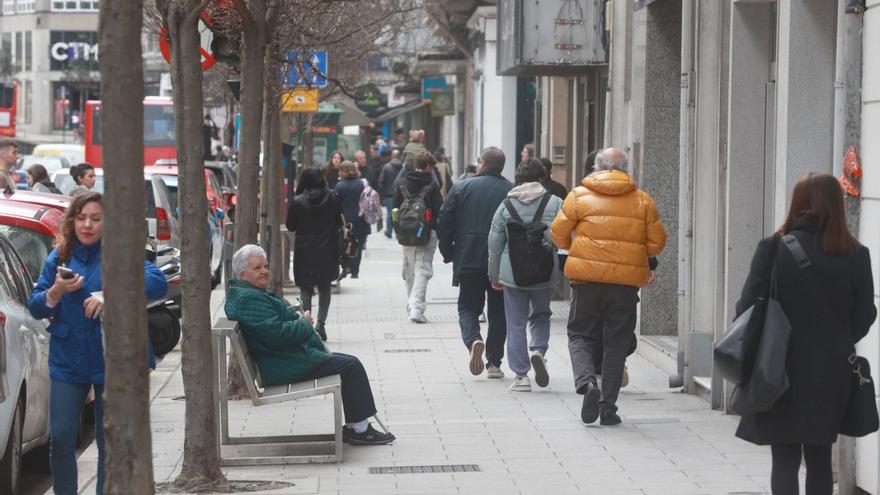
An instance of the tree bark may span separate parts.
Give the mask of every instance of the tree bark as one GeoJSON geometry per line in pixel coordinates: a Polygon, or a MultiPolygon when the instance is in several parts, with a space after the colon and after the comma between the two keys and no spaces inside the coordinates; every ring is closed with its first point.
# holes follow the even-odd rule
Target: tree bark
{"type": "Polygon", "coordinates": [[[206,2],[195,0],[174,0],[162,3],[171,41],[171,72],[175,114],[176,142],[178,153],[182,283],[182,370],[184,390],[186,398],[184,455],[182,471],[173,483],[179,488],[202,491],[216,488],[225,484],[227,480],[220,469],[216,419],[213,395],[213,355],[211,351],[210,268],[205,262],[204,253],[208,252],[207,205],[202,133],[203,92],[198,23],[200,10],[206,2]]]}
{"type": "Polygon", "coordinates": [[[141,39],[143,16],[143,0],[101,1],[100,8],[100,69],[102,85],[102,119],[103,161],[108,186],[104,202],[104,232],[111,233],[102,239],[102,274],[105,308],[102,322],[105,350],[104,425],[106,444],[106,470],[104,494],[153,494],[154,490],[149,404],[148,340],[144,280],[144,250],[146,239],[144,216],[145,192],[141,166],[143,145],[143,80],[141,39]]]}

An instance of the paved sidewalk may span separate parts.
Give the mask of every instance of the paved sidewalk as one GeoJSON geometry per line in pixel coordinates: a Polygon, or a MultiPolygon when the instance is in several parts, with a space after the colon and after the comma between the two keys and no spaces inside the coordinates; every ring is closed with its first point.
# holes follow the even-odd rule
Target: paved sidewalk
{"type": "MultiPolygon", "coordinates": [[[[370,236],[360,280],[344,280],[341,294],[334,296],[327,328],[330,348],[359,356],[369,372],[381,417],[398,438],[394,445],[378,447],[345,447],[343,463],[327,465],[267,466],[225,469],[228,477],[238,480],[282,480],[296,483],[292,488],[267,493],[340,494],[615,494],[626,495],[751,494],[768,493],[770,452],[734,438],[736,419],[710,410],[706,401],[668,389],[666,376],[637,355],[629,358],[630,385],[622,391],[619,404],[624,423],[616,427],[584,426],[579,419],[581,397],[574,393],[565,329],[567,304],[554,301],[549,357],[550,386],[526,394],[508,391],[513,374],[504,366],[507,377],[499,381],[469,375],[468,356],[458,333],[456,305],[457,289],[451,286],[451,268],[435,256],[435,276],[428,288],[428,325],[410,323],[405,313],[404,285],[400,275],[401,253],[397,244],[379,235],[370,236]],[[479,472],[384,474],[370,474],[370,468],[445,465],[475,464],[479,472]]],[[[154,467],[157,482],[169,481],[179,472],[182,459],[184,403],[178,351],[169,355],[151,377],[154,467]]],[[[232,432],[280,434],[286,432],[325,432],[330,430],[330,400],[319,398],[253,409],[248,401],[231,404],[232,432]]],[[[84,493],[94,493],[94,445],[79,460],[84,493]]],[[[223,295],[215,292],[212,305],[219,317],[223,295]]]]}

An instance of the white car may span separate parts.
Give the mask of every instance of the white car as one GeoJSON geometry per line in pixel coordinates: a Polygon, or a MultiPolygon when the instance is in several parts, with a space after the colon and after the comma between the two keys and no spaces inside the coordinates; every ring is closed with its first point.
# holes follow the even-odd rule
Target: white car
{"type": "MultiPolygon", "coordinates": [[[[76,185],[68,167],[64,169],[61,169],[51,174],[51,180],[55,185],[63,194],[67,195],[76,185]]],[[[95,168],[94,171],[96,175],[96,181],[95,185],[92,189],[92,191],[103,193],[104,191],[104,187],[103,168],[95,168]]]]}
{"type": "Polygon", "coordinates": [[[54,143],[52,144],[39,144],[33,149],[32,154],[40,156],[63,157],[72,165],[78,164],[85,161],[85,149],[84,145],[70,144],[64,144],[54,143]]]}
{"type": "Polygon", "coordinates": [[[32,282],[22,262],[9,240],[0,234],[0,457],[0,494],[17,494],[20,482],[21,460],[24,453],[47,444],[49,436],[49,404],[50,382],[48,365],[49,337],[46,321],[33,318],[27,307],[27,301],[31,290],[32,282]]]}
{"type": "Polygon", "coordinates": [[[28,171],[31,166],[37,164],[43,165],[50,176],[56,171],[69,168],[71,164],[66,158],[58,156],[48,156],[26,155],[19,158],[15,167],[16,170],[28,171]]]}

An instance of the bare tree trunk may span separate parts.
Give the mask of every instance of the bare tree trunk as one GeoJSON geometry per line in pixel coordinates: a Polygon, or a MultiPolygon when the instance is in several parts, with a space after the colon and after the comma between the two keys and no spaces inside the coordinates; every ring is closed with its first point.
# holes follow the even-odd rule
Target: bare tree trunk
{"type": "Polygon", "coordinates": [[[205,184],[202,132],[202,118],[203,100],[198,23],[200,10],[206,2],[193,0],[173,0],[163,2],[163,12],[168,25],[172,52],[171,74],[175,112],[175,124],[180,186],[179,203],[181,222],[182,312],[182,373],[186,400],[184,460],[182,470],[174,482],[175,486],[186,490],[203,491],[225,485],[226,479],[220,468],[215,409],[213,403],[210,297],[210,268],[205,262],[204,253],[208,252],[207,203],[205,196],[205,184]]]}
{"type": "Polygon", "coordinates": [[[103,319],[106,375],[104,425],[106,444],[106,471],[104,494],[153,494],[154,490],[149,404],[148,341],[144,279],[144,248],[146,240],[144,216],[145,193],[141,166],[143,145],[143,81],[141,37],[143,18],[143,0],[100,2],[100,68],[102,84],[102,119],[103,158],[108,186],[104,203],[106,236],[102,239],[102,274],[105,308],[103,319]]]}
{"type": "Polygon", "coordinates": [[[278,101],[278,86],[277,75],[280,69],[276,61],[280,58],[275,47],[267,50],[264,83],[264,116],[263,127],[264,131],[263,148],[264,162],[263,177],[261,185],[260,223],[261,245],[269,255],[271,275],[270,280],[270,289],[279,296],[283,296],[283,283],[282,278],[284,262],[281,251],[281,233],[280,228],[283,218],[280,214],[282,197],[281,190],[283,179],[281,156],[281,135],[280,106],[278,101]]]}

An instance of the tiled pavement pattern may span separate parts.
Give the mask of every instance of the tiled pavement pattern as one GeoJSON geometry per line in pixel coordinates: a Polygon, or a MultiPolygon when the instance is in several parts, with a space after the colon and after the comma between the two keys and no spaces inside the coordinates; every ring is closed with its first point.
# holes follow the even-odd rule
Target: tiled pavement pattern
{"type": "MultiPolygon", "coordinates": [[[[328,328],[330,348],[359,356],[369,372],[381,417],[398,438],[394,445],[378,447],[345,447],[343,464],[226,468],[228,478],[240,480],[283,480],[295,482],[294,487],[270,493],[371,494],[612,494],[627,495],[750,494],[769,493],[769,449],[755,447],[734,437],[736,418],[710,410],[706,401],[668,389],[666,376],[636,354],[628,360],[631,383],[622,393],[619,404],[624,423],[616,427],[584,426],[578,418],[582,398],[574,393],[565,334],[566,303],[555,302],[548,366],[551,378],[549,387],[528,393],[509,392],[513,374],[504,366],[507,377],[500,381],[470,376],[456,321],[456,289],[451,286],[451,268],[435,256],[435,277],[429,286],[428,325],[411,324],[405,316],[404,285],[400,276],[400,248],[380,235],[370,236],[360,280],[344,280],[341,294],[334,296],[328,328]],[[370,468],[433,465],[476,464],[480,472],[370,474],[370,468]]],[[[154,467],[157,482],[171,480],[179,471],[182,458],[184,403],[178,351],[167,357],[152,375],[152,416],[154,467]]],[[[252,434],[330,431],[330,400],[314,399],[253,409],[248,401],[231,405],[232,431],[252,434]]],[[[84,493],[93,493],[95,446],[90,447],[79,460],[84,493]]],[[[222,315],[222,293],[215,292],[213,302],[214,317],[222,315]]]]}

